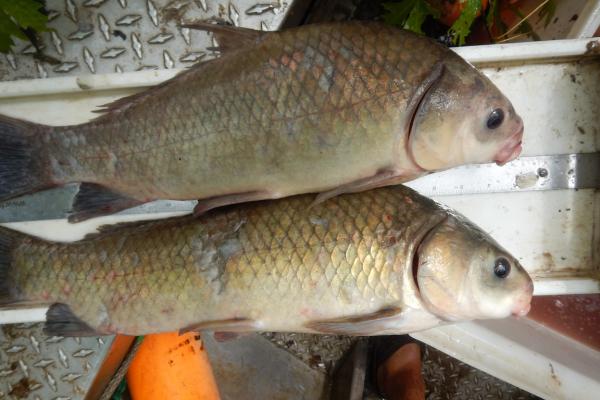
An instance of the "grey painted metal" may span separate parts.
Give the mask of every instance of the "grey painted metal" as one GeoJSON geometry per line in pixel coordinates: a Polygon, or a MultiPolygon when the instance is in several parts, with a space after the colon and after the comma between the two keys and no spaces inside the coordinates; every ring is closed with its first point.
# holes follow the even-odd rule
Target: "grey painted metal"
{"type": "Polygon", "coordinates": [[[219,389],[222,400],[280,399],[315,400],[327,398],[326,376],[322,372],[312,369],[288,352],[279,348],[269,341],[258,334],[252,334],[224,342],[217,342],[211,333],[204,333],[202,337],[219,389]]]}

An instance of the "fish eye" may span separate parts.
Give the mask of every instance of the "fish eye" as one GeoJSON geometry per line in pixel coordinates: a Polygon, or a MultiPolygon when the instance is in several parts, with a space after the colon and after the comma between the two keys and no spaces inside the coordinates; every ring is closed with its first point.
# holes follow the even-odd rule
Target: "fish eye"
{"type": "Polygon", "coordinates": [[[495,109],[489,114],[487,122],[487,127],[490,129],[495,129],[501,125],[504,119],[504,113],[502,109],[498,108],[496,109],[495,109]]]}
{"type": "Polygon", "coordinates": [[[510,262],[505,258],[504,257],[500,257],[495,260],[494,269],[494,273],[498,278],[502,278],[503,279],[507,277],[509,275],[511,268],[510,262]]]}

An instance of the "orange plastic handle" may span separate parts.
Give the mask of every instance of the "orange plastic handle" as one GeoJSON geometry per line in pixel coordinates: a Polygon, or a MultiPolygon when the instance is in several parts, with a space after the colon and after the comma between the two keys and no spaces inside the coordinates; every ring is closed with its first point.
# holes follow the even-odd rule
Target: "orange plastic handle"
{"type": "Polygon", "coordinates": [[[181,335],[177,333],[163,333],[145,336],[142,343],[129,368],[127,378],[130,394],[134,400],[162,400],[166,399],[181,400],[216,400],[220,399],[216,382],[206,353],[196,333],[188,333],[181,335]]]}

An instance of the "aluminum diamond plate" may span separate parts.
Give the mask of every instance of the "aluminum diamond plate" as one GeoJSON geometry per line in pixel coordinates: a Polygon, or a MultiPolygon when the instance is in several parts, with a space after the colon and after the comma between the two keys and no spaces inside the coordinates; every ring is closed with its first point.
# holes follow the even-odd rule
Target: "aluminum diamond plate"
{"type": "Polygon", "coordinates": [[[206,49],[215,45],[209,33],[178,27],[181,21],[205,20],[215,19],[227,21],[235,25],[264,30],[275,30],[280,26],[288,9],[288,3],[282,0],[239,0],[235,1],[191,0],[46,0],[51,31],[40,34],[40,46],[43,57],[36,56],[36,48],[30,43],[18,40],[9,55],[0,55],[0,80],[12,80],[30,78],[43,78],[68,74],[79,75],[191,66],[198,61],[215,57],[215,52],[206,49]]]}
{"type": "Polygon", "coordinates": [[[94,382],[99,369],[111,349],[115,337],[66,338],[57,336],[49,337],[42,332],[43,324],[26,324],[6,325],[0,326],[0,399],[40,399],[66,400],[83,398],[90,389],[94,382]]]}

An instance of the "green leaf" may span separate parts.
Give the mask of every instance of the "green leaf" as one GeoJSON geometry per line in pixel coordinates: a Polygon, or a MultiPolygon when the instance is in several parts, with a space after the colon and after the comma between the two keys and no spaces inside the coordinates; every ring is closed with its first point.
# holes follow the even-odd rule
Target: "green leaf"
{"type": "Polygon", "coordinates": [[[0,0],[0,9],[13,18],[20,27],[27,28],[31,28],[39,32],[48,30],[46,25],[48,21],[47,16],[41,13],[39,9],[42,9],[42,4],[34,0],[0,0]]]}
{"type": "Polygon", "coordinates": [[[37,31],[47,31],[47,16],[41,13],[42,5],[34,0],[0,0],[0,52],[7,53],[14,44],[13,36],[25,40],[29,40],[27,36],[23,33],[22,29],[31,28],[37,31]]]}
{"type": "Polygon", "coordinates": [[[439,18],[439,11],[431,7],[429,3],[425,0],[404,0],[398,3],[384,3],[383,6],[387,12],[384,16],[385,22],[389,24],[421,34],[423,34],[421,27],[423,23],[428,16],[434,16],[434,18],[439,18]]]}
{"type": "Polygon", "coordinates": [[[434,16],[434,18],[439,18],[440,14],[438,10],[433,9],[427,2],[423,0],[419,0],[412,10],[403,27],[416,33],[423,34],[421,27],[427,16],[434,16]]]}
{"type": "Polygon", "coordinates": [[[10,36],[15,36],[21,38],[26,38],[24,34],[8,15],[0,8],[0,52],[7,53],[10,49],[10,47],[15,44],[10,36]]]}
{"type": "Polygon", "coordinates": [[[544,4],[538,14],[539,17],[544,19],[544,27],[546,28],[552,20],[556,12],[556,4],[554,0],[550,0],[545,4],[544,4]]]}
{"type": "Polygon", "coordinates": [[[382,4],[385,10],[387,11],[384,16],[384,21],[388,24],[399,27],[403,27],[411,12],[418,0],[404,0],[397,3],[384,3],[382,4]]]}
{"type": "Polygon", "coordinates": [[[481,8],[481,0],[463,0],[465,5],[458,19],[454,22],[449,31],[452,37],[453,44],[464,45],[466,37],[469,35],[471,27],[481,8]]]}

